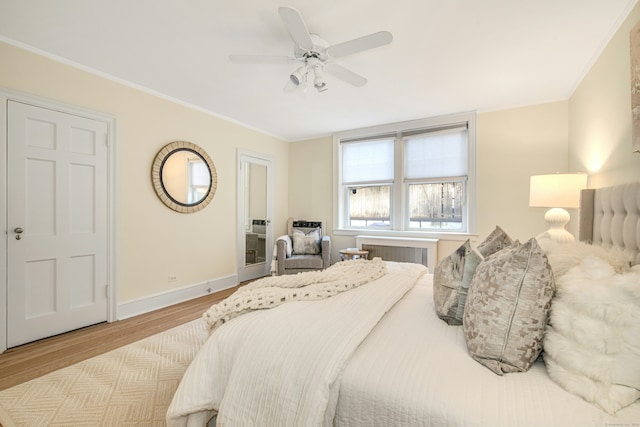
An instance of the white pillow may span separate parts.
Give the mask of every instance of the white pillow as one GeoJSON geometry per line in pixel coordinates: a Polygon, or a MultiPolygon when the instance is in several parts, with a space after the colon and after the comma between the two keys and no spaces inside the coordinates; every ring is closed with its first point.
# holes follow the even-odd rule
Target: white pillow
{"type": "Polygon", "coordinates": [[[614,268],[616,272],[623,272],[629,270],[633,257],[630,252],[626,252],[621,248],[614,247],[608,248],[598,245],[593,245],[582,242],[559,243],[554,241],[547,237],[537,238],[538,243],[545,253],[548,258],[555,276],[558,278],[565,274],[569,269],[580,264],[585,257],[590,256],[598,257],[610,263],[614,268]]]}
{"type": "Polygon", "coordinates": [[[595,256],[588,256],[577,266],[572,268],[557,280],[557,294],[552,302],[549,322],[543,343],[546,367],[551,379],[568,391],[612,414],[640,398],[640,265],[624,273],[616,273],[612,265],[603,259],[595,256]]]}

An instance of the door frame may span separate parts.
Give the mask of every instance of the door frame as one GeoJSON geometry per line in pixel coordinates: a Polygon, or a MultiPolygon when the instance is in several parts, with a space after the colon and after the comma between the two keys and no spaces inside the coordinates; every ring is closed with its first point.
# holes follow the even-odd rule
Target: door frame
{"type": "Polygon", "coordinates": [[[7,181],[8,125],[8,101],[14,101],[60,112],[103,122],[107,125],[107,224],[108,229],[107,236],[107,322],[116,321],[117,295],[116,254],[116,212],[115,208],[116,194],[116,182],[115,178],[116,164],[116,141],[115,137],[116,121],[115,117],[99,112],[34,95],[0,87],[0,176],[4,177],[4,184],[0,186],[0,224],[4,230],[0,235],[0,271],[5,272],[0,277],[0,354],[7,349],[7,291],[8,287],[7,278],[7,252],[9,229],[7,222],[8,185],[7,181]]]}
{"type": "Polygon", "coordinates": [[[272,221],[274,209],[274,160],[268,155],[238,148],[237,153],[237,244],[237,275],[239,282],[270,274],[273,248],[273,231],[272,221]],[[245,251],[246,243],[244,223],[245,209],[245,175],[242,166],[243,162],[252,160],[267,167],[267,178],[266,189],[267,193],[266,202],[266,217],[267,223],[265,241],[265,263],[263,267],[258,267],[259,264],[245,267],[245,251]]]}

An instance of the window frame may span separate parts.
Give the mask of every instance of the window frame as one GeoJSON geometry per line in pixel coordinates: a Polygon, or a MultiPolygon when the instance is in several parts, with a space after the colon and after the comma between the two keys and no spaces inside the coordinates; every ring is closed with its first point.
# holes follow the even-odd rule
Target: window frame
{"type": "MultiPolygon", "coordinates": [[[[430,237],[476,234],[476,111],[449,115],[356,129],[333,134],[334,168],[333,178],[334,220],[334,235],[356,235],[365,233],[372,235],[403,236],[430,237]],[[467,176],[462,230],[422,229],[410,228],[409,215],[408,184],[413,180],[404,180],[404,143],[401,135],[425,129],[446,127],[466,123],[468,135],[467,176]],[[348,197],[342,183],[342,158],[341,141],[375,139],[388,134],[395,134],[394,155],[394,178],[391,190],[391,210],[390,215],[391,227],[387,229],[348,226],[348,197]]],[[[441,177],[444,182],[451,177],[441,177]]]]}

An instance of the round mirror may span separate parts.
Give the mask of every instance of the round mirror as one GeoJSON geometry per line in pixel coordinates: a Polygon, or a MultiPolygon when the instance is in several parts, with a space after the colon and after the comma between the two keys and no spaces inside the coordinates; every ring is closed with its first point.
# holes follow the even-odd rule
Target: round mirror
{"type": "Polygon", "coordinates": [[[190,213],[198,211],[207,206],[213,198],[217,184],[217,177],[215,168],[211,159],[203,149],[192,143],[184,141],[175,141],[163,147],[158,153],[153,163],[151,172],[153,185],[157,195],[166,206],[180,213],[190,213]]]}

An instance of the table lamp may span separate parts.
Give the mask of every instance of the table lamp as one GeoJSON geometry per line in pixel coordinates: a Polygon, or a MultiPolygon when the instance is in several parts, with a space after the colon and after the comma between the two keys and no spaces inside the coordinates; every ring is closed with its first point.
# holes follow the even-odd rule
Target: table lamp
{"type": "Polygon", "coordinates": [[[552,240],[563,243],[576,241],[574,237],[570,232],[565,229],[565,225],[570,221],[570,214],[563,208],[578,208],[580,200],[580,191],[586,187],[587,178],[587,174],[581,173],[565,173],[567,174],[555,173],[557,174],[536,175],[530,177],[530,190],[529,207],[546,207],[551,208],[546,212],[544,217],[550,228],[545,232],[540,234],[538,237],[550,237],[552,240]]]}

